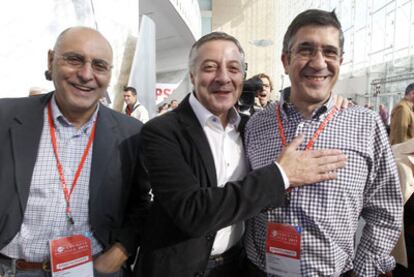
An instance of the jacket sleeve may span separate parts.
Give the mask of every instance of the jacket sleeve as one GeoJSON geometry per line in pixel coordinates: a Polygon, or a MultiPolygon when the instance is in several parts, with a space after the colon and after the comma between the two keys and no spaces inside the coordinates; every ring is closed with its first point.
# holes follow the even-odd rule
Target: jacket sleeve
{"type": "Polygon", "coordinates": [[[202,161],[195,161],[188,158],[190,154],[194,155],[197,150],[186,135],[180,130],[179,123],[161,125],[153,124],[144,125],[143,132],[145,163],[148,169],[150,180],[154,195],[154,201],[158,201],[163,208],[179,229],[190,236],[195,237],[204,235],[256,215],[265,207],[282,205],[284,198],[284,186],[282,177],[276,165],[272,164],[260,169],[250,172],[243,180],[226,183],[224,187],[212,187],[211,184],[202,183],[199,177],[194,172],[204,172],[202,161]]]}
{"type": "MultiPolygon", "coordinates": [[[[132,163],[135,165],[132,170],[132,180],[128,195],[124,220],[122,227],[116,234],[113,240],[122,244],[125,248],[131,257],[135,257],[138,246],[142,245],[142,237],[143,229],[149,210],[151,202],[150,187],[146,170],[143,164],[142,155],[139,151],[139,147],[136,147],[138,153],[131,155],[137,159],[132,163]]],[[[141,142],[139,138],[135,138],[139,145],[141,142]]]]}

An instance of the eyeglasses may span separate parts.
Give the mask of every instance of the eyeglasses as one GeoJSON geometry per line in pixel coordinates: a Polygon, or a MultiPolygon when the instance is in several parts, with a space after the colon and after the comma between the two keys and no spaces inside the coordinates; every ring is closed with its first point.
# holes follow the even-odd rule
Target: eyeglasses
{"type": "Polygon", "coordinates": [[[76,68],[78,69],[83,67],[86,63],[90,62],[93,72],[99,74],[106,74],[114,67],[104,60],[100,59],[94,59],[90,60],[83,56],[79,54],[75,53],[66,53],[68,54],[58,55],[54,55],[57,57],[62,59],[65,63],[71,67],[76,68]]]}
{"type": "Polygon", "coordinates": [[[337,48],[332,46],[317,47],[313,45],[309,44],[304,44],[291,49],[288,53],[291,53],[296,57],[303,60],[308,60],[315,57],[319,51],[320,51],[325,59],[329,61],[338,61],[342,55],[343,54],[340,49],[337,48]]]}

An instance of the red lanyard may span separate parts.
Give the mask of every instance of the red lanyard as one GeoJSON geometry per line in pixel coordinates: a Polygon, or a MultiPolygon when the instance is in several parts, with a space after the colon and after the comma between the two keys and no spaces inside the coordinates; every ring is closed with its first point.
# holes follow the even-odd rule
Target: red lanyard
{"type": "Polygon", "coordinates": [[[59,159],[55,131],[52,114],[51,102],[49,102],[48,107],[48,119],[52,144],[56,160],[60,181],[64,194],[67,206],[66,208],[66,212],[68,220],[71,224],[75,224],[71,213],[70,202],[71,195],[76,185],[78,179],[82,170],[89,151],[95,136],[96,124],[96,120],[93,127],[86,147],[83,154],[77,170],[74,177],[70,191],[68,191],[66,181],[64,175],[63,167],[59,159]]]}
{"type": "MultiPolygon", "coordinates": [[[[335,105],[334,107],[325,118],[318,128],[315,132],[313,136],[306,146],[305,150],[309,150],[313,148],[313,145],[328,123],[333,117],[334,115],[338,110],[338,109],[335,105]]],[[[279,133],[282,141],[282,145],[285,146],[287,145],[283,126],[282,122],[280,106],[279,104],[276,109],[276,115],[278,123],[279,133]]]]}

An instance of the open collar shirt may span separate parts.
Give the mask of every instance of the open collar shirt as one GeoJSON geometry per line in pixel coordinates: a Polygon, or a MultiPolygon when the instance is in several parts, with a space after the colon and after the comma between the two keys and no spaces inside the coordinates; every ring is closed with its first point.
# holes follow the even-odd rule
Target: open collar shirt
{"type": "MultiPolygon", "coordinates": [[[[217,179],[217,187],[223,187],[228,181],[236,181],[244,178],[247,172],[247,163],[245,157],[241,135],[238,130],[238,126],[241,120],[240,116],[234,108],[229,111],[229,122],[226,127],[222,126],[220,118],[214,115],[203,106],[192,93],[189,99],[190,104],[206,136],[209,143],[209,147],[213,155],[217,179]]],[[[241,238],[244,231],[244,227],[243,223],[238,223],[219,230],[216,235],[212,250],[211,255],[221,254],[236,244],[241,238]]]]}
{"type": "MultiPolygon", "coordinates": [[[[61,185],[55,156],[53,152],[48,121],[48,110],[46,105],[44,112],[44,122],[36,161],[30,186],[30,191],[22,225],[20,230],[9,244],[0,251],[3,254],[12,258],[21,259],[34,262],[41,262],[49,260],[49,240],[60,237],[69,236],[75,234],[81,234],[91,237],[92,241],[93,255],[102,251],[102,245],[92,236],[89,220],[89,183],[91,167],[91,162],[93,145],[91,146],[75,188],[71,196],[70,204],[75,225],[69,224],[66,212],[66,203],[63,190],[61,185]]],[[[93,125],[96,120],[98,108],[88,122],[78,129],[63,116],[56,103],[54,95],[51,100],[53,119],[56,134],[59,157],[62,164],[68,190],[71,189],[73,179],[88,141],[93,125]]]]}
{"type": "MultiPolygon", "coordinates": [[[[273,222],[289,224],[302,227],[301,250],[301,268],[302,276],[338,276],[352,269],[360,276],[377,276],[381,272],[391,271],[395,264],[394,259],[389,255],[399,235],[402,222],[402,198],[395,164],[385,130],[379,116],[365,108],[356,106],[337,112],[324,129],[314,144],[313,149],[340,149],[347,157],[346,167],[337,171],[338,175],[336,179],[294,189],[290,193],[289,200],[285,206],[264,212],[246,222],[245,243],[248,259],[265,272],[265,246],[267,222],[273,222]],[[354,237],[360,215],[366,222],[359,245],[355,247],[354,237]]],[[[245,132],[246,155],[253,170],[267,165],[276,159],[282,150],[282,144],[276,117],[276,104],[269,104],[264,111],[255,114],[247,124],[245,132]]],[[[282,120],[287,143],[300,134],[304,134],[305,138],[300,148],[303,149],[334,105],[332,98],[321,107],[314,112],[311,119],[304,119],[292,104],[287,102],[290,92],[289,88],[285,93],[285,98],[280,103],[282,120]]]]}
{"type": "Polygon", "coordinates": [[[146,108],[137,100],[129,114],[128,110],[128,106],[126,106],[124,110],[123,109],[125,115],[126,114],[139,120],[143,123],[146,123],[149,119],[149,114],[146,108]]]}

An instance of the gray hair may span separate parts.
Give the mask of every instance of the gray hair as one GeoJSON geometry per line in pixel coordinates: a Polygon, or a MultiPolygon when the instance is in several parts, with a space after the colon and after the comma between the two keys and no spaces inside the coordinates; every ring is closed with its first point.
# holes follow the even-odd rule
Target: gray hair
{"type": "Polygon", "coordinates": [[[231,41],[232,42],[236,45],[241,55],[241,59],[240,61],[242,69],[242,72],[244,75],[245,71],[245,54],[243,49],[239,41],[234,37],[226,33],[222,32],[213,32],[208,34],[207,34],[202,37],[193,44],[189,54],[189,64],[188,64],[190,72],[193,72],[198,55],[197,54],[197,50],[204,44],[210,41],[219,40],[231,41]]]}

